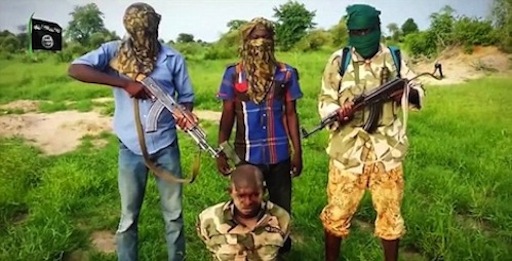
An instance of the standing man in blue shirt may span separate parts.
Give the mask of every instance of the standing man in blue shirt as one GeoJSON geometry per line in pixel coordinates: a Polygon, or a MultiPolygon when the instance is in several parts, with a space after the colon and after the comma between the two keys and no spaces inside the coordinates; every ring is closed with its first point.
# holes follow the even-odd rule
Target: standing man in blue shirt
{"type": "MultiPolygon", "coordinates": [[[[145,136],[147,150],[153,161],[164,169],[174,174],[177,179],[181,177],[180,155],[176,130],[176,123],[182,130],[190,127],[184,117],[176,118],[161,103],[152,101],[151,96],[142,84],[136,81],[135,77],[140,74],[151,77],[166,91],[176,96],[176,101],[192,111],[194,95],[183,55],[158,42],[158,28],[161,16],[149,5],[137,2],[126,9],[123,22],[129,36],[124,41],[111,41],[73,61],[69,69],[69,75],[79,81],[107,85],[112,87],[115,100],[115,111],[113,121],[114,130],[120,141],[118,182],[121,201],[121,217],[116,235],[118,259],[124,261],[138,260],[138,219],[146,187],[148,169],[144,161],[138,138],[134,117],[133,98],[139,103],[141,123],[145,136]]],[[[160,203],[163,215],[169,260],[185,260],[185,241],[182,212],[182,185],[178,183],[170,184],[158,177],[156,180],[160,196],[160,203]]]]}
{"type": "MultiPolygon", "coordinates": [[[[223,109],[220,122],[219,137],[219,144],[229,140],[233,126],[236,119],[236,132],[234,144],[235,150],[242,163],[248,163],[259,167],[264,175],[270,201],[285,209],[291,216],[291,206],[292,176],[300,176],[302,169],[302,154],[299,130],[299,121],[296,109],[296,101],[303,96],[299,83],[297,70],[288,64],[277,61],[274,55],[274,30],[271,22],[263,18],[255,18],[241,29],[242,36],[241,61],[226,68],[217,98],[223,100],[223,109]],[[290,142],[293,150],[290,150],[290,142]]],[[[219,171],[225,175],[229,174],[229,168],[225,157],[218,157],[217,162],[219,171]]],[[[291,240],[287,240],[281,252],[288,252],[291,247],[291,240]]]]}

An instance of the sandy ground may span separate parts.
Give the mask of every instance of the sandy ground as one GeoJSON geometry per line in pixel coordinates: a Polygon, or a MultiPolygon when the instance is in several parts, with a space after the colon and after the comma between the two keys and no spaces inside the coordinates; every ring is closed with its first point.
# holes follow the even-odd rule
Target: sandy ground
{"type": "MultiPolygon", "coordinates": [[[[56,155],[72,151],[80,145],[82,138],[86,135],[94,136],[104,131],[112,132],[112,121],[111,117],[101,115],[96,108],[92,112],[62,111],[51,113],[38,113],[40,101],[19,100],[0,106],[0,111],[13,110],[18,114],[10,114],[0,115],[0,136],[10,137],[18,135],[27,140],[48,155],[56,155]]],[[[494,47],[477,47],[472,54],[465,54],[459,49],[448,50],[438,57],[437,61],[442,64],[445,77],[441,82],[427,77],[422,78],[425,83],[442,84],[455,84],[484,76],[489,73],[509,74],[511,66],[511,56],[501,53],[494,47]]],[[[115,247],[114,232],[106,231],[95,231],[91,237],[91,243],[99,251],[107,253],[114,253],[115,247]]],[[[432,72],[435,61],[417,61],[410,65],[416,73],[426,72],[432,72]]],[[[221,113],[212,111],[195,111],[196,115],[203,120],[218,121],[221,113]]],[[[112,98],[101,98],[93,100],[94,103],[112,102],[112,98]]],[[[95,145],[102,146],[101,139],[95,145]]],[[[293,235],[297,238],[301,235],[293,235]]]]}
{"type": "Polygon", "coordinates": [[[438,85],[447,85],[463,83],[469,80],[481,78],[491,73],[498,74],[511,74],[512,55],[507,55],[501,52],[495,47],[475,47],[472,54],[466,54],[459,48],[448,49],[435,59],[430,61],[421,61],[412,64],[413,69],[416,73],[433,72],[436,61],[442,65],[444,79],[440,81],[427,76],[420,78],[423,82],[438,85]]]}
{"type": "MultiPolygon", "coordinates": [[[[38,107],[40,102],[36,101],[19,100],[0,106],[0,110],[16,110],[25,112],[21,114],[9,114],[0,116],[0,136],[12,137],[13,136],[20,136],[27,140],[32,144],[40,148],[46,155],[56,155],[72,151],[80,145],[82,137],[88,135],[95,136],[105,131],[112,132],[112,121],[111,117],[102,115],[96,110],[89,112],[67,111],[60,111],[52,113],[38,113],[38,107]]],[[[218,121],[220,118],[220,113],[212,111],[197,111],[196,114],[200,119],[212,121],[218,121]]],[[[96,145],[100,146],[104,144],[100,141],[96,141],[96,145]]],[[[108,101],[108,98],[101,99],[108,101]]]]}
{"type": "Polygon", "coordinates": [[[92,244],[95,248],[98,251],[109,254],[115,252],[116,250],[115,236],[113,232],[107,231],[97,231],[92,233],[91,238],[92,244]]]}
{"type": "Polygon", "coordinates": [[[45,153],[49,155],[55,155],[60,154],[74,150],[80,143],[80,139],[86,135],[96,135],[102,132],[111,130],[111,121],[108,117],[102,116],[95,112],[59,111],[52,114],[31,112],[23,114],[13,114],[0,117],[0,136],[13,136],[18,135],[28,140],[32,144],[37,146],[45,153]]]}

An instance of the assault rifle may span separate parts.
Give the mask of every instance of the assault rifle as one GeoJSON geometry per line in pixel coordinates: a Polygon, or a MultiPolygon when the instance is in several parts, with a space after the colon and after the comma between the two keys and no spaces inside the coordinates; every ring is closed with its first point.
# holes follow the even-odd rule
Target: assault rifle
{"type": "Polygon", "coordinates": [[[319,124],[309,132],[303,128],[301,128],[302,138],[306,138],[315,133],[321,130],[327,126],[337,121],[341,124],[344,124],[351,120],[351,116],[357,111],[369,106],[369,111],[370,111],[368,119],[364,126],[364,129],[371,132],[376,126],[379,120],[380,114],[380,109],[378,106],[383,103],[398,95],[402,95],[409,82],[422,76],[430,76],[438,80],[443,78],[442,68],[441,64],[436,63],[434,73],[424,72],[410,79],[400,78],[395,79],[383,84],[379,87],[366,94],[362,94],[356,97],[353,101],[353,105],[347,116],[349,120],[339,120],[338,110],[334,111],[325,117],[321,119],[320,124],[319,124]],[[439,76],[434,75],[437,70],[439,70],[439,76]]]}
{"type": "MultiPolygon", "coordinates": [[[[187,130],[184,131],[191,136],[201,150],[208,152],[212,158],[218,158],[222,151],[234,165],[238,164],[240,161],[233,149],[227,141],[222,143],[218,148],[215,148],[210,145],[206,139],[206,132],[196,123],[187,130]]],[[[178,117],[184,116],[188,122],[192,123],[194,120],[184,107],[176,102],[174,98],[167,92],[164,92],[151,77],[145,77],[141,82],[157,99],[160,102],[173,114],[178,117]]]]}

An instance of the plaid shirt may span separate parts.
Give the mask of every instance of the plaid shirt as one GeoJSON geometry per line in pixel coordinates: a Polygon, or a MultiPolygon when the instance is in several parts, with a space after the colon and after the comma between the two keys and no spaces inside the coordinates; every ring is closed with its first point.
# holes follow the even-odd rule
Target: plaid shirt
{"type": "Polygon", "coordinates": [[[254,164],[275,164],[288,159],[290,156],[290,149],[285,116],[285,102],[300,99],[303,95],[300,87],[298,73],[296,69],[287,64],[282,64],[283,66],[276,69],[274,76],[274,84],[268,93],[266,99],[259,104],[254,103],[248,99],[246,93],[239,91],[235,89],[235,83],[242,83],[246,81],[244,73],[237,74],[236,65],[228,66],[225,71],[222,82],[217,97],[222,100],[230,100],[235,102],[236,132],[234,146],[239,158],[247,162],[254,164]],[[289,75],[288,81],[285,84],[285,78],[288,71],[289,75]]]}

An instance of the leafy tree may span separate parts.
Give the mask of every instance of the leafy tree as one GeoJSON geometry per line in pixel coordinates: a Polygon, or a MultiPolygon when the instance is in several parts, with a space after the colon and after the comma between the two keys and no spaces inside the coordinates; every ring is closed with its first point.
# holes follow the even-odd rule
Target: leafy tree
{"type": "Polygon", "coordinates": [[[118,40],[121,38],[113,31],[110,32],[106,30],[105,31],[93,33],[89,38],[87,46],[90,47],[95,48],[99,47],[102,43],[114,40],[118,40]]]}
{"type": "Polygon", "coordinates": [[[18,40],[20,44],[20,49],[29,47],[28,46],[30,40],[27,31],[27,24],[23,24],[16,26],[17,29],[20,33],[17,34],[16,37],[18,40]]]}
{"type": "Polygon", "coordinates": [[[21,44],[19,40],[15,35],[11,34],[0,38],[0,50],[10,53],[16,52],[16,51],[20,49],[21,44]]]}
{"type": "Polygon", "coordinates": [[[307,33],[294,47],[298,50],[304,52],[321,50],[322,47],[327,46],[331,46],[333,41],[333,35],[327,31],[319,29],[315,29],[307,33]]]}
{"type": "Polygon", "coordinates": [[[492,16],[494,24],[497,28],[503,28],[512,23],[512,0],[495,0],[493,1],[492,12],[492,16]]]}
{"type": "Polygon", "coordinates": [[[453,43],[453,27],[455,20],[453,15],[455,11],[454,9],[447,5],[438,12],[431,14],[430,18],[431,22],[430,30],[433,34],[435,38],[435,41],[440,47],[445,48],[453,43]]]}
{"type": "Polygon", "coordinates": [[[76,41],[85,46],[89,44],[89,40],[93,34],[98,33],[104,33],[106,30],[104,26],[103,18],[103,14],[95,3],[91,3],[83,6],[75,6],[74,11],[70,13],[73,19],[69,22],[67,30],[65,30],[65,37],[70,39],[76,41]]]}
{"type": "Polygon", "coordinates": [[[419,30],[418,26],[415,22],[413,18],[408,18],[403,24],[401,27],[402,32],[403,36],[406,36],[411,33],[418,32],[419,32],[419,30]]]}
{"type": "Polygon", "coordinates": [[[400,29],[396,23],[391,23],[387,25],[387,28],[390,34],[392,40],[397,41],[401,40],[400,39],[401,33],[400,29]]]}
{"type": "Polygon", "coordinates": [[[312,29],[316,24],[312,21],[316,14],[316,11],[310,11],[306,9],[304,5],[294,1],[288,1],[287,3],[273,8],[274,13],[273,17],[277,18],[276,27],[276,32],[277,44],[285,51],[289,50],[292,46],[301,40],[306,34],[308,29],[312,29]]]}
{"type": "Polygon", "coordinates": [[[423,32],[417,32],[409,34],[404,38],[405,46],[414,56],[423,55],[430,57],[436,53],[436,44],[434,40],[435,38],[431,36],[432,32],[430,31],[425,31],[423,32]]]}
{"type": "Polygon", "coordinates": [[[347,44],[348,42],[348,35],[346,23],[346,16],[343,16],[338,23],[329,30],[332,36],[332,43],[335,47],[339,47],[347,44]]]}
{"type": "Polygon", "coordinates": [[[504,51],[512,52],[512,0],[494,0],[493,5],[492,16],[494,25],[497,29],[501,37],[501,46],[504,51]]]}
{"type": "Polygon", "coordinates": [[[0,32],[0,37],[6,37],[11,35],[15,35],[8,30],[4,30],[0,32]]]}
{"type": "Polygon", "coordinates": [[[494,28],[492,26],[492,22],[484,20],[482,21],[476,18],[472,18],[464,16],[462,16],[454,23],[453,34],[453,39],[455,44],[461,45],[465,45],[468,47],[475,45],[489,45],[497,43],[497,36],[494,32],[494,28]]]}
{"type": "Polygon", "coordinates": [[[194,36],[191,34],[184,33],[180,33],[177,38],[177,43],[185,43],[194,42],[194,36]]]}
{"type": "Polygon", "coordinates": [[[234,20],[232,20],[227,23],[227,27],[229,28],[229,31],[233,31],[237,30],[242,26],[248,22],[249,21],[236,19],[234,20]]]}

